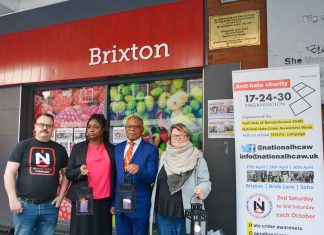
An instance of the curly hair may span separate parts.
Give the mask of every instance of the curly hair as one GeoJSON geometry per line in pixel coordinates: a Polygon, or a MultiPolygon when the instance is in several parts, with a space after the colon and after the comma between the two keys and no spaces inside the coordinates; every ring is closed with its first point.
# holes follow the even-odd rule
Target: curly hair
{"type": "MultiPolygon", "coordinates": [[[[104,142],[108,142],[109,140],[108,134],[107,131],[107,120],[104,115],[99,113],[94,113],[96,114],[92,114],[87,122],[87,128],[88,126],[90,121],[92,120],[96,120],[104,130],[102,137],[104,142]]],[[[86,137],[88,141],[89,139],[89,138],[86,132],[86,137]]]]}

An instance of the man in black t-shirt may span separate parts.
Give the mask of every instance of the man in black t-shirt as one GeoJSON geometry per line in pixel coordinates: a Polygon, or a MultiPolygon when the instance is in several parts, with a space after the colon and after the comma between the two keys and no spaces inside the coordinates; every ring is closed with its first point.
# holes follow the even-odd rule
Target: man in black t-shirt
{"type": "Polygon", "coordinates": [[[50,139],[54,129],[54,120],[52,115],[48,114],[42,114],[36,121],[35,127],[36,137],[22,141],[15,147],[10,157],[6,167],[4,178],[5,186],[8,196],[10,209],[13,213],[13,221],[15,228],[15,234],[33,234],[36,230],[36,234],[45,235],[49,235],[54,234],[57,222],[58,210],[63,199],[69,183],[65,175],[65,171],[68,160],[68,156],[64,147],[50,139]],[[59,183],[60,171],[62,174],[62,182],[58,195],[57,190],[59,183]],[[15,178],[18,172],[18,179],[15,178]]]}

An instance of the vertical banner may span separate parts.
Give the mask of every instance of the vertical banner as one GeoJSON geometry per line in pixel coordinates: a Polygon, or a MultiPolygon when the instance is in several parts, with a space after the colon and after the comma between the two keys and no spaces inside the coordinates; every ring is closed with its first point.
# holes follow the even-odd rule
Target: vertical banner
{"type": "Polygon", "coordinates": [[[237,193],[237,235],[255,235],[259,234],[278,235],[321,234],[323,230],[321,225],[324,220],[323,154],[321,112],[320,85],[320,74],[318,65],[297,67],[286,67],[269,69],[238,71],[233,71],[233,92],[234,102],[236,165],[237,193]]]}

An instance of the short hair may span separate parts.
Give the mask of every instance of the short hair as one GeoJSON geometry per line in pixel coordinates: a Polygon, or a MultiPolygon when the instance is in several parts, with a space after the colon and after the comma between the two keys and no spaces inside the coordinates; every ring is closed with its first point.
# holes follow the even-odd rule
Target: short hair
{"type": "Polygon", "coordinates": [[[173,130],[174,129],[175,129],[189,137],[190,141],[191,139],[191,132],[187,126],[182,123],[177,123],[175,124],[170,127],[170,131],[169,140],[171,140],[171,134],[173,130]]]}
{"type": "Polygon", "coordinates": [[[128,120],[131,119],[137,119],[140,123],[141,127],[142,126],[144,125],[143,120],[141,117],[135,115],[131,115],[133,116],[128,117],[126,123],[128,123],[128,120]]]}
{"type": "Polygon", "coordinates": [[[52,119],[53,123],[54,122],[54,118],[52,114],[46,113],[42,113],[44,114],[40,114],[37,118],[37,119],[41,117],[42,116],[44,116],[52,119]]]}

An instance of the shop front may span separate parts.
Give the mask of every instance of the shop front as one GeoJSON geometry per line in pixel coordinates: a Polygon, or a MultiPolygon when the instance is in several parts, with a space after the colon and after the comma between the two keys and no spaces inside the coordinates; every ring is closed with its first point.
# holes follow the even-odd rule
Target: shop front
{"type": "MultiPolygon", "coordinates": [[[[204,1],[188,0],[174,2],[151,7],[86,19],[5,35],[0,37],[0,86],[0,90],[10,87],[20,89],[20,127],[19,136],[20,140],[33,136],[33,125],[37,117],[44,112],[53,114],[55,121],[55,129],[52,139],[60,143],[70,152],[74,144],[85,139],[85,126],[92,113],[104,113],[108,119],[110,143],[116,144],[125,140],[124,123],[130,115],[140,116],[144,121],[143,139],[157,146],[161,152],[165,150],[168,139],[168,128],[175,123],[184,123],[191,129],[193,144],[202,150],[203,132],[203,78],[202,71],[204,64],[204,1]]],[[[68,200],[64,200],[59,213],[59,229],[67,230],[71,212],[71,206],[68,200]]]]}

